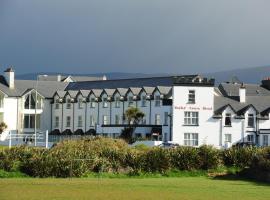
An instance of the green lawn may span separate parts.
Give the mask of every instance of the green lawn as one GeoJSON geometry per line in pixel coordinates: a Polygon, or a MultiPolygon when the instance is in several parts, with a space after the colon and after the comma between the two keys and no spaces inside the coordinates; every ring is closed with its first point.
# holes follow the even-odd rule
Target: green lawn
{"type": "Polygon", "coordinates": [[[157,200],[174,199],[180,200],[189,199],[236,199],[234,200],[243,199],[247,200],[252,199],[270,199],[270,185],[253,183],[244,181],[216,180],[204,177],[186,177],[182,178],[152,178],[138,179],[134,178],[112,179],[105,178],[65,179],[36,179],[30,178],[12,179],[0,179],[0,200],[13,200],[18,199],[23,200],[40,199],[38,200],[49,199],[77,199],[108,199],[112,200],[127,199],[131,200],[136,199],[145,199],[149,200],[153,199],[157,200]]]}

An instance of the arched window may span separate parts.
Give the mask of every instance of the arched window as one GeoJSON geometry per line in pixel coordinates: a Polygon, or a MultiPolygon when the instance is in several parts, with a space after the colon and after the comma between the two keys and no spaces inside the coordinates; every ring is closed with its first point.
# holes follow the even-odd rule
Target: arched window
{"type": "Polygon", "coordinates": [[[36,94],[33,90],[32,92],[26,95],[25,96],[24,108],[27,109],[35,109],[36,104],[37,105],[37,109],[41,109],[42,107],[42,97],[38,94],[36,94]],[[37,96],[37,100],[36,102],[36,98],[37,96]]]}

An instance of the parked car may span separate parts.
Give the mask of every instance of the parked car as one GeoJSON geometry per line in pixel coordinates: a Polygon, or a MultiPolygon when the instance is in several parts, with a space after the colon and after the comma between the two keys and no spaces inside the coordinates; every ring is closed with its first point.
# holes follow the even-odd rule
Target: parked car
{"type": "Polygon", "coordinates": [[[252,142],[239,142],[237,143],[233,146],[240,147],[245,147],[252,146],[256,146],[256,144],[252,142]]]}
{"type": "Polygon", "coordinates": [[[162,144],[158,145],[159,147],[166,148],[175,148],[179,146],[180,145],[176,143],[164,142],[162,144]]]}

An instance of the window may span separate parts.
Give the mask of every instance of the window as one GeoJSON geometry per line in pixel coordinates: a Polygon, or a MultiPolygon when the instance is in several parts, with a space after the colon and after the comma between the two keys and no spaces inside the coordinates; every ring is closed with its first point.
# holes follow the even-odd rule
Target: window
{"type": "Polygon", "coordinates": [[[225,116],[225,126],[231,126],[231,114],[229,113],[228,112],[225,116]]]}
{"type": "Polygon", "coordinates": [[[68,116],[66,118],[66,127],[70,127],[71,125],[71,118],[72,117],[68,116]]]}
{"type": "Polygon", "coordinates": [[[78,116],[78,127],[82,127],[83,125],[83,123],[82,116],[78,116]]]}
{"type": "Polygon", "coordinates": [[[42,107],[42,99],[40,95],[38,94],[35,93],[37,92],[32,92],[28,94],[25,97],[24,108],[27,109],[35,109],[36,104],[37,105],[37,109],[41,109],[42,107]],[[36,99],[37,96],[37,101],[36,99]]]}
{"type": "Polygon", "coordinates": [[[128,105],[129,107],[133,106],[134,102],[133,101],[133,96],[129,96],[128,99],[128,105]]]}
{"type": "Polygon", "coordinates": [[[268,146],[269,142],[268,144],[269,138],[268,140],[268,135],[263,135],[263,146],[268,146]]]}
{"type": "Polygon", "coordinates": [[[96,121],[94,116],[92,115],[90,115],[90,126],[95,126],[96,121]]]}
{"type": "Polygon", "coordinates": [[[161,124],[160,119],[160,114],[156,114],[155,117],[155,125],[160,125],[161,124]]]}
{"type": "Polygon", "coordinates": [[[254,135],[247,135],[247,141],[253,143],[254,143],[254,135]]]}
{"type": "Polygon", "coordinates": [[[80,98],[78,101],[78,109],[83,109],[83,99],[80,98]]]}
{"type": "Polygon", "coordinates": [[[142,96],[141,97],[141,107],[146,107],[146,96],[144,95],[142,96]]]}
{"type": "MultiPolygon", "coordinates": [[[[33,114],[26,114],[28,115],[24,115],[24,128],[35,128],[35,115],[33,114]]],[[[40,128],[40,116],[38,113],[36,116],[36,128],[40,128]]]]}
{"type": "Polygon", "coordinates": [[[56,102],[55,107],[56,110],[59,109],[59,103],[57,103],[56,102]]]}
{"type": "Polygon", "coordinates": [[[90,102],[90,106],[91,108],[95,108],[95,103],[96,105],[95,98],[91,98],[90,102]]]}
{"type": "Polygon", "coordinates": [[[198,125],[199,123],[199,118],[198,120],[199,113],[197,112],[185,112],[184,115],[184,125],[198,125]]]}
{"type": "Polygon", "coordinates": [[[188,103],[195,104],[195,90],[189,90],[188,99],[188,103]]]}
{"type": "Polygon", "coordinates": [[[71,109],[71,99],[67,99],[66,102],[66,109],[71,109]]]}
{"type": "Polygon", "coordinates": [[[223,142],[227,143],[231,143],[232,141],[231,134],[225,134],[225,141],[223,142]]]}
{"type": "Polygon", "coordinates": [[[118,95],[115,99],[115,108],[119,108],[120,106],[120,97],[118,95]]]}
{"type": "Polygon", "coordinates": [[[108,102],[106,97],[104,98],[103,99],[103,108],[107,108],[108,106],[108,102]]]}
{"type": "Polygon", "coordinates": [[[168,125],[168,120],[169,116],[168,112],[164,112],[164,125],[168,125]]]}
{"type": "Polygon", "coordinates": [[[103,115],[103,125],[108,125],[109,124],[108,121],[108,116],[107,115],[103,115]]]}
{"type": "Polygon", "coordinates": [[[159,95],[156,95],[155,98],[155,105],[156,107],[160,107],[161,105],[161,100],[159,95]]]}
{"type": "Polygon", "coordinates": [[[184,133],[184,145],[187,146],[198,146],[198,133],[184,133]]]}
{"type": "Polygon", "coordinates": [[[55,126],[53,127],[58,128],[59,126],[59,117],[57,115],[55,118],[55,126]]]}
{"type": "Polygon", "coordinates": [[[248,114],[248,127],[254,127],[254,115],[252,114],[248,114]]]}
{"type": "Polygon", "coordinates": [[[115,124],[118,125],[120,124],[120,119],[119,115],[115,115],[115,124]]]}

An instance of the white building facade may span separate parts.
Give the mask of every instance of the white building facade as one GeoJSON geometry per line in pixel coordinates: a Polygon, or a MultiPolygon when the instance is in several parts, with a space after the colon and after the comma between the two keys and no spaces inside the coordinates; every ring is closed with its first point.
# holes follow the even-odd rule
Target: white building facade
{"type": "Polygon", "coordinates": [[[8,129],[20,133],[30,133],[48,130],[51,136],[58,135],[101,135],[115,138],[119,137],[123,129],[129,126],[124,116],[125,111],[132,107],[136,107],[146,115],[134,128],[134,137],[140,140],[149,140],[170,141],[187,146],[199,146],[205,144],[221,148],[237,144],[251,143],[258,146],[270,146],[270,122],[269,118],[270,106],[270,81],[264,80],[261,85],[233,83],[223,83],[216,87],[213,79],[207,79],[197,75],[187,76],[162,77],[110,80],[103,78],[87,81],[66,81],[52,80],[47,77],[37,81],[23,80],[14,80],[14,70],[8,69],[1,78],[0,89],[0,120],[8,124],[8,129]]]}

